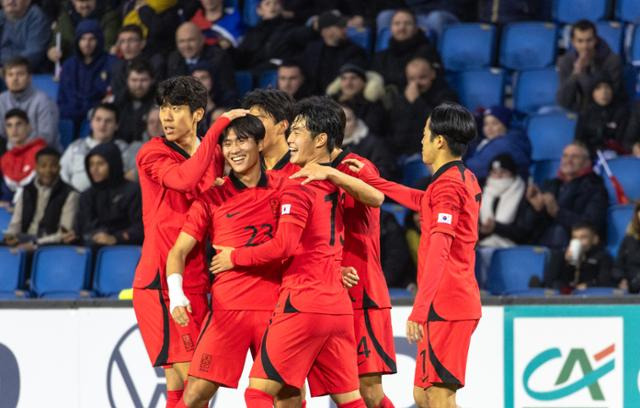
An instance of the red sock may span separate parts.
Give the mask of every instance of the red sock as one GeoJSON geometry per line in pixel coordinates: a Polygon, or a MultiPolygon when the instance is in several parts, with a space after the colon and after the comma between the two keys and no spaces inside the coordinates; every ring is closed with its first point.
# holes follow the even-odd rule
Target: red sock
{"type": "Polygon", "coordinates": [[[269,394],[259,390],[251,388],[246,388],[244,395],[247,408],[273,408],[274,404],[274,398],[269,394]]]}
{"type": "Polygon", "coordinates": [[[177,405],[181,400],[183,392],[183,390],[167,390],[167,397],[166,408],[175,408],[179,406],[177,405]]]}
{"type": "Polygon", "coordinates": [[[395,408],[393,404],[388,398],[385,394],[384,396],[377,408],[395,408]]]}
{"type": "Polygon", "coordinates": [[[337,408],[367,408],[365,403],[363,399],[361,398],[342,404],[337,404],[337,408]]]}

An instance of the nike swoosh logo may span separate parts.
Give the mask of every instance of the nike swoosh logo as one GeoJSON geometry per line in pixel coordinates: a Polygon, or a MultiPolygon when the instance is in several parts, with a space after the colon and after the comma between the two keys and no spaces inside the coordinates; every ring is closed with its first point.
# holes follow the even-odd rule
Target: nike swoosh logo
{"type": "Polygon", "coordinates": [[[234,213],[227,213],[226,216],[227,218],[231,218],[240,213],[241,212],[236,212],[234,213]]]}

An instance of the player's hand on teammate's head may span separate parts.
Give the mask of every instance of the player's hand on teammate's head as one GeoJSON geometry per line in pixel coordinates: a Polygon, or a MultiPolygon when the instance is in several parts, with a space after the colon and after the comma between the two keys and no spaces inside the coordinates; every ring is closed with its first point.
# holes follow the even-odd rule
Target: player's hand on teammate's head
{"type": "Polygon", "coordinates": [[[355,268],[350,266],[346,267],[341,267],[342,279],[343,286],[348,289],[352,288],[357,285],[359,281],[359,277],[355,268]]]}
{"type": "Polygon", "coordinates": [[[419,323],[409,320],[407,320],[406,328],[406,332],[407,338],[409,343],[417,343],[421,341],[424,336],[424,332],[423,325],[419,323]]]}
{"type": "Polygon", "coordinates": [[[245,109],[234,109],[227,111],[220,116],[228,118],[231,121],[238,118],[243,117],[249,114],[249,110],[245,109]]]}
{"type": "Polygon", "coordinates": [[[291,179],[300,178],[307,178],[300,184],[307,184],[312,181],[317,180],[326,180],[334,169],[330,166],[322,165],[315,163],[311,163],[306,165],[294,174],[290,176],[291,179]]]}
{"type": "Polygon", "coordinates": [[[217,252],[213,258],[209,269],[212,274],[215,274],[230,270],[234,267],[234,265],[231,259],[231,254],[235,248],[215,245],[212,246],[217,252]]]}
{"type": "Polygon", "coordinates": [[[364,168],[364,163],[358,160],[353,158],[348,158],[350,159],[346,159],[341,163],[347,164],[352,172],[357,173],[364,168]]]}

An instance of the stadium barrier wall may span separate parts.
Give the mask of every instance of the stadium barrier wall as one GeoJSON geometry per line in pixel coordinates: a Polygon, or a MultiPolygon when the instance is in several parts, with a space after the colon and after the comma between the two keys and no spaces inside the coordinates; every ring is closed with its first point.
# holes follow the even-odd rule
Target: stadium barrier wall
{"type": "MultiPolygon", "coordinates": [[[[472,339],[467,374],[467,386],[459,392],[458,404],[464,408],[539,408],[562,407],[598,408],[640,407],[640,305],[492,305],[483,307],[483,317],[472,339]]],[[[0,408],[48,406],[83,407],[165,407],[162,371],[151,368],[139,335],[130,303],[102,301],[82,302],[31,302],[0,303],[0,408]]],[[[399,374],[383,377],[386,392],[398,408],[412,406],[412,388],[415,348],[407,343],[404,336],[405,324],[411,308],[397,305],[392,312],[399,374]]],[[[247,385],[247,375],[251,360],[248,356],[239,390],[221,389],[211,407],[243,407],[242,391],[247,385]]],[[[328,397],[309,399],[309,408],[327,408],[333,406],[328,397]]]]}

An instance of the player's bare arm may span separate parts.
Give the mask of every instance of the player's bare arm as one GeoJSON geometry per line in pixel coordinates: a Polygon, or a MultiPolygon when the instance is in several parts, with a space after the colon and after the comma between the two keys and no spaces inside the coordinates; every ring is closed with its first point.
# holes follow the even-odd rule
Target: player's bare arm
{"type": "Polygon", "coordinates": [[[185,295],[182,288],[182,280],[187,256],[196,245],[198,241],[185,232],[180,232],[176,242],[169,252],[166,266],[167,282],[169,290],[170,308],[171,315],[175,322],[181,326],[186,327],[189,321],[189,314],[192,312],[190,303],[188,299],[185,295]]]}

